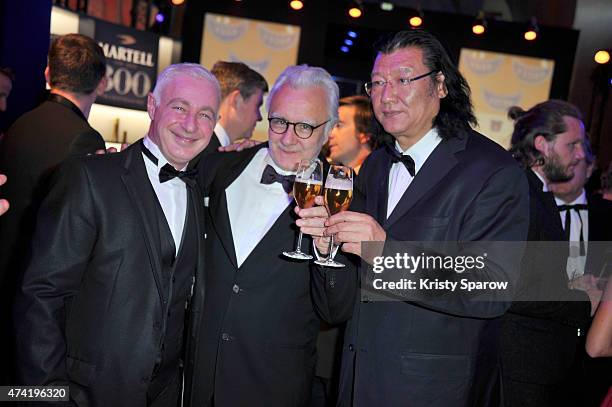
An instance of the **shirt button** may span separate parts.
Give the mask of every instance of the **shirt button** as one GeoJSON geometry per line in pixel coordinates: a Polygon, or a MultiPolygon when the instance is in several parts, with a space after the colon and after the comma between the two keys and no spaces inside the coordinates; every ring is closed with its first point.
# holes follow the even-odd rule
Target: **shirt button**
{"type": "Polygon", "coordinates": [[[231,340],[231,336],[227,333],[222,333],[221,338],[224,341],[229,341],[231,340]]]}
{"type": "Polygon", "coordinates": [[[238,292],[239,294],[240,289],[238,285],[235,284],[232,288],[233,292],[237,294],[238,292]]]}
{"type": "Polygon", "coordinates": [[[354,351],[354,347],[351,343],[348,347],[349,351],[353,352],[354,351]]]}

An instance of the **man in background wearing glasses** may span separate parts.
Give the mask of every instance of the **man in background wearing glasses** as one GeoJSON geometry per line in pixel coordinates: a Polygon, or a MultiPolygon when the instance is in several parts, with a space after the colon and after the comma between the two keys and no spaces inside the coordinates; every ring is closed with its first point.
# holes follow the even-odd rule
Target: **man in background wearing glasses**
{"type": "MultiPolygon", "coordinates": [[[[362,193],[366,200],[354,199],[351,210],[334,215],[324,224],[325,213],[320,207],[300,210],[302,232],[318,236],[335,234],[334,242],[343,243],[343,251],[367,258],[362,252],[362,242],[372,241],[390,243],[395,241],[418,242],[441,241],[456,249],[459,255],[473,254],[458,242],[485,241],[523,241],[527,235],[528,217],[528,192],[525,176],[512,157],[497,144],[471,129],[476,122],[469,96],[469,87],[437,39],[426,31],[415,30],[398,33],[383,43],[378,52],[366,91],[370,96],[375,116],[386,132],[393,136],[394,143],[373,152],[363,164],[355,186],[357,199],[362,193]],[[364,213],[355,212],[357,205],[366,207],[364,213]]],[[[499,405],[499,369],[498,362],[499,318],[510,305],[506,302],[473,301],[465,292],[420,291],[416,300],[403,290],[378,292],[386,301],[373,301],[365,295],[356,300],[352,318],[347,325],[343,350],[339,406],[486,406],[499,405]]],[[[478,272],[491,281],[515,281],[518,275],[520,256],[500,256],[500,250],[487,253],[493,266],[478,272]]],[[[318,238],[316,247],[327,252],[323,239],[318,238]]],[[[362,273],[361,288],[368,284],[362,273]]]]}
{"type": "Polygon", "coordinates": [[[295,171],[300,160],[317,157],[337,119],[339,88],[324,69],[303,65],[288,67],[278,78],[267,100],[269,116],[269,142],[241,152],[212,155],[199,165],[202,186],[205,190],[208,219],[205,305],[200,317],[202,328],[190,339],[197,358],[187,366],[188,372],[193,370],[192,383],[186,383],[186,399],[189,406],[306,406],[309,400],[316,358],[315,346],[320,323],[319,315],[330,323],[348,319],[352,306],[351,302],[336,300],[340,296],[352,295],[356,290],[356,274],[321,270],[311,274],[308,261],[298,262],[281,256],[283,250],[292,250],[297,234],[293,198],[291,192],[295,171]]]}

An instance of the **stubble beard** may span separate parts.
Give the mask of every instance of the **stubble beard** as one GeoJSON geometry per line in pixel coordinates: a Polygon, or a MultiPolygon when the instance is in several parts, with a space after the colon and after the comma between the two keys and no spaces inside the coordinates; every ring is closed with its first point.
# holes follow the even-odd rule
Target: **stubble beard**
{"type": "Polygon", "coordinates": [[[544,162],[542,169],[549,183],[557,183],[566,182],[572,179],[574,175],[569,169],[569,165],[565,166],[561,164],[558,154],[553,153],[549,157],[545,157],[544,162]]]}

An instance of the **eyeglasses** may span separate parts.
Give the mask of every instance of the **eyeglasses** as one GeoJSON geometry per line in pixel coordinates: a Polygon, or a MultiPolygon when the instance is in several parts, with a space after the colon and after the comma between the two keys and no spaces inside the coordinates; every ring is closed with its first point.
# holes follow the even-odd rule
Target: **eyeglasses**
{"type": "Polygon", "coordinates": [[[366,92],[368,96],[372,96],[372,94],[377,94],[381,92],[388,83],[393,83],[394,88],[396,85],[398,89],[402,89],[406,90],[410,88],[410,83],[426,77],[439,71],[433,69],[432,71],[412,78],[405,77],[401,77],[397,79],[393,79],[388,81],[380,80],[373,81],[364,83],[364,87],[366,92]]]}
{"type": "Polygon", "coordinates": [[[293,125],[294,132],[298,138],[303,139],[308,139],[313,134],[314,130],[328,123],[331,120],[328,120],[318,125],[314,126],[307,123],[299,122],[294,123],[285,120],[281,118],[268,118],[270,128],[274,133],[278,134],[282,134],[286,132],[289,126],[289,125],[293,125]]]}

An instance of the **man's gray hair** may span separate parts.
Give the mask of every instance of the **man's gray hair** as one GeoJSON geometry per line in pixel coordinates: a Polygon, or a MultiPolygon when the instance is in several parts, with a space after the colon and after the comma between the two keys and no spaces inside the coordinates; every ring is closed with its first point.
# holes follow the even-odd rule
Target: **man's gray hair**
{"type": "Polygon", "coordinates": [[[217,92],[217,96],[219,101],[221,100],[221,91],[219,83],[215,76],[201,65],[194,63],[180,63],[178,64],[174,64],[167,67],[158,75],[155,87],[152,93],[154,97],[156,106],[159,104],[164,87],[172,80],[180,76],[189,76],[198,79],[207,80],[213,84],[217,92]]]}
{"type": "Polygon", "coordinates": [[[338,120],[338,108],[339,90],[338,86],[331,76],[325,69],[318,67],[312,67],[305,64],[302,65],[290,66],[282,72],[271,89],[266,101],[266,107],[269,113],[271,103],[276,93],[282,86],[287,85],[295,89],[314,87],[318,87],[324,90],[327,96],[327,100],[328,116],[330,120],[325,127],[325,135],[327,136],[338,120]]]}

